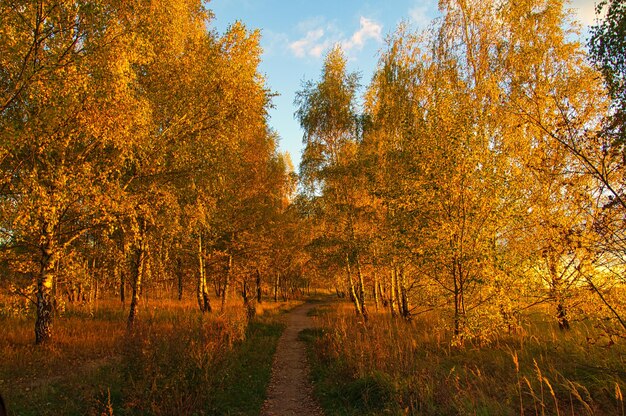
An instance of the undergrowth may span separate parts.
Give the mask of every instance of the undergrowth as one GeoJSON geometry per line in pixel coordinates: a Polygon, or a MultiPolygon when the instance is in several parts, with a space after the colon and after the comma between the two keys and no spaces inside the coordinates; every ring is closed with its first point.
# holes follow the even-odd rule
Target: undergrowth
{"type": "Polygon", "coordinates": [[[293,307],[293,303],[265,303],[257,307],[257,316],[249,321],[245,308],[239,304],[230,305],[225,312],[201,315],[194,307],[193,302],[153,302],[145,306],[141,318],[132,334],[125,332],[125,313],[116,302],[103,302],[96,311],[79,306],[71,307],[55,322],[55,338],[52,344],[40,348],[33,345],[31,320],[4,317],[0,324],[10,329],[5,339],[0,341],[0,389],[12,414],[28,415],[195,415],[258,415],[270,376],[272,357],[283,328],[280,317],[281,313],[293,307]]]}
{"type": "Polygon", "coordinates": [[[367,324],[360,322],[348,308],[340,307],[334,311],[318,314],[317,321],[321,329],[304,332],[301,337],[308,342],[316,395],[328,415],[367,415],[390,414],[445,415],[624,415],[622,392],[626,386],[626,348],[622,342],[613,343],[592,342],[595,329],[590,323],[579,322],[571,331],[561,331],[549,325],[529,325],[524,331],[504,335],[486,344],[476,345],[469,343],[458,345],[446,331],[437,327],[437,316],[419,316],[409,322],[374,313],[367,324]]]}

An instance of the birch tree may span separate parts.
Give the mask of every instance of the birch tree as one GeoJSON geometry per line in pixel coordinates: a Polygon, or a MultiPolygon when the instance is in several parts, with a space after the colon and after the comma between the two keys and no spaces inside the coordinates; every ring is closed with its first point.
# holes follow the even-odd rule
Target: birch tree
{"type": "Polygon", "coordinates": [[[355,103],[358,81],[356,74],[349,74],[346,69],[346,59],[338,45],[331,49],[326,57],[320,80],[316,83],[308,82],[298,94],[296,100],[298,107],[296,115],[305,133],[304,138],[305,148],[300,169],[304,182],[320,201],[324,211],[324,230],[335,239],[335,262],[343,266],[350,293],[357,314],[367,319],[367,312],[362,264],[362,245],[358,234],[359,188],[352,180],[350,166],[354,163],[360,127],[356,111],[355,103]]]}

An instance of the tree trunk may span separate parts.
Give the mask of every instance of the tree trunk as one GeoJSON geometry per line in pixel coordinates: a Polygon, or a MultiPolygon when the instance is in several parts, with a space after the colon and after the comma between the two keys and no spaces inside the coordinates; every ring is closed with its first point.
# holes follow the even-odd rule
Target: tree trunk
{"type": "Polygon", "coordinates": [[[277,272],[276,275],[274,287],[274,302],[277,302],[278,297],[278,293],[280,281],[280,273],[277,272]]]}
{"type": "Polygon", "coordinates": [[[569,320],[567,315],[567,311],[562,294],[562,282],[557,269],[557,261],[554,255],[544,257],[547,263],[550,276],[550,284],[551,296],[556,308],[556,317],[560,330],[570,330],[570,325],[569,320]]]}
{"type": "Polygon", "coordinates": [[[132,294],[127,325],[128,331],[132,330],[138,313],[139,304],[144,274],[144,266],[146,258],[145,226],[142,220],[140,223],[140,232],[141,234],[134,250],[132,262],[131,279],[132,294]]]}
{"type": "MultiPolygon", "coordinates": [[[[59,304],[58,300],[60,296],[58,294],[58,279],[54,278],[53,281],[52,296],[53,294],[53,316],[58,316],[59,314],[61,305],[59,304]]],[[[55,267],[54,276],[58,276],[61,264],[61,259],[59,258],[55,262],[55,267]]]]}
{"type": "Polygon", "coordinates": [[[348,279],[349,284],[350,296],[353,303],[355,307],[355,311],[358,316],[363,316],[363,311],[361,307],[360,299],[357,295],[355,288],[354,282],[352,276],[349,257],[346,253],[346,271],[348,279]]]}
{"type": "Polygon", "coordinates": [[[40,271],[37,280],[36,298],[37,312],[35,327],[36,344],[42,344],[50,341],[52,337],[52,327],[54,303],[54,294],[53,294],[55,262],[55,252],[53,232],[53,224],[45,223],[43,227],[42,243],[40,247],[41,254],[40,261],[40,271]]]}
{"type": "Polygon", "coordinates": [[[262,296],[261,279],[261,274],[259,269],[257,267],[256,272],[256,285],[257,303],[261,304],[262,300],[262,296]]]}
{"type": "MultiPolygon", "coordinates": [[[[455,336],[459,336],[461,332],[461,328],[462,324],[461,322],[460,301],[461,295],[457,288],[455,287],[454,296],[454,305],[455,309],[454,320],[454,334],[455,336]]],[[[456,286],[456,282],[455,281],[455,286],[456,286]]]]}
{"type": "Polygon", "coordinates": [[[454,288],[454,306],[455,310],[454,319],[454,335],[458,337],[461,333],[463,328],[463,319],[465,314],[463,297],[464,293],[463,289],[462,270],[456,258],[453,260],[452,273],[454,288]]]}
{"type": "Polygon", "coordinates": [[[569,320],[567,316],[567,310],[563,302],[559,298],[559,301],[557,301],[557,318],[560,330],[568,330],[570,329],[570,325],[569,320]]]}
{"type": "Polygon", "coordinates": [[[373,282],[373,295],[375,306],[376,311],[378,311],[379,307],[379,300],[380,296],[379,289],[379,285],[378,276],[376,270],[374,270],[373,277],[374,281],[373,282]]]}
{"type": "Polygon", "coordinates": [[[381,301],[382,307],[385,308],[388,306],[389,302],[387,298],[386,291],[380,281],[379,279],[378,284],[378,291],[381,301]]]}
{"type": "Polygon", "coordinates": [[[222,289],[223,279],[218,279],[213,279],[214,286],[214,290],[216,297],[221,299],[222,295],[222,289]]]}
{"type": "Polygon", "coordinates": [[[96,267],[97,265],[95,257],[92,261],[92,265],[90,271],[91,282],[90,286],[89,299],[90,304],[97,301],[98,297],[98,282],[96,270],[98,269],[96,267]]]}
{"type": "Polygon", "coordinates": [[[233,259],[232,255],[228,255],[228,262],[226,274],[224,283],[224,287],[222,289],[221,310],[223,311],[225,308],[227,300],[228,295],[228,291],[230,283],[233,264],[233,259]]]}
{"type": "Polygon", "coordinates": [[[391,283],[390,281],[389,300],[389,305],[392,317],[397,317],[396,304],[396,282],[397,278],[395,265],[390,273],[391,283]]]}
{"type": "Polygon", "coordinates": [[[123,304],[124,304],[126,299],[125,299],[126,279],[126,273],[127,272],[123,271],[120,274],[120,299],[123,304]]]}
{"type": "Polygon", "coordinates": [[[359,256],[357,252],[356,257],[357,276],[358,280],[358,290],[359,302],[361,307],[361,311],[364,319],[366,322],[368,319],[368,314],[365,301],[365,290],[364,279],[362,273],[359,256]]]}
{"type": "Polygon", "coordinates": [[[400,291],[400,299],[401,313],[403,318],[407,320],[411,319],[410,312],[406,283],[406,279],[403,266],[401,267],[399,275],[398,284],[400,291]]]}
{"type": "Polygon", "coordinates": [[[177,271],[176,271],[178,287],[178,300],[182,302],[183,296],[183,278],[182,261],[180,257],[178,257],[177,260],[177,271]]]}
{"type": "Polygon", "coordinates": [[[208,295],[204,262],[204,255],[202,243],[202,234],[198,238],[198,251],[199,273],[197,284],[197,297],[199,308],[202,313],[207,312],[211,312],[212,308],[211,309],[210,301],[208,295]]]}

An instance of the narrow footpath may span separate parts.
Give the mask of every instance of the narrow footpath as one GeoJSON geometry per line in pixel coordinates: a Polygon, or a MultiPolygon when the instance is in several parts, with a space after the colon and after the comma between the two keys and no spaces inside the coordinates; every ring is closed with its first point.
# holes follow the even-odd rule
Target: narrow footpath
{"type": "Polygon", "coordinates": [[[287,320],[287,326],[279,341],[275,355],[270,383],[268,390],[268,396],[261,410],[261,416],[322,416],[323,412],[313,397],[312,387],[309,376],[309,369],[304,342],[298,340],[298,333],[303,330],[312,327],[312,319],[306,314],[317,305],[307,303],[292,310],[289,314],[287,320]]]}

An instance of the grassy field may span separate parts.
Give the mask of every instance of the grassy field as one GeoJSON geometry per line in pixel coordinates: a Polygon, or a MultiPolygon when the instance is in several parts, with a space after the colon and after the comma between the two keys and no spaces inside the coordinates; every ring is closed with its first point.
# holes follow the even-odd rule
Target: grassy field
{"type": "Polygon", "coordinates": [[[379,415],[383,414],[450,415],[624,415],[623,391],[626,387],[626,348],[623,341],[615,342],[604,336],[598,325],[592,321],[576,322],[570,331],[562,331],[541,311],[536,311],[519,330],[480,345],[469,343],[455,346],[448,332],[440,327],[438,315],[422,315],[409,322],[391,318],[386,314],[374,314],[366,325],[356,319],[351,306],[340,304],[318,309],[315,314],[320,329],[301,334],[309,343],[316,394],[328,415],[379,415]]]}
{"type": "Polygon", "coordinates": [[[117,301],[99,301],[97,305],[72,305],[54,322],[54,343],[41,347],[34,346],[33,321],[28,317],[0,317],[0,326],[8,329],[0,341],[0,389],[13,415],[125,415],[145,414],[162,415],[183,414],[214,415],[258,415],[269,379],[273,353],[284,326],[281,322],[281,314],[297,303],[265,303],[258,305],[256,317],[249,321],[242,304],[229,305],[224,313],[200,314],[193,301],[153,301],[143,304],[139,324],[132,335],[126,334],[126,312],[117,301]]]}
{"type": "MultiPolygon", "coordinates": [[[[575,322],[570,331],[561,331],[541,308],[528,315],[519,329],[487,342],[455,344],[438,315],[423,314],[408,322],[390,317],[385,313],[373,313],[367,325],[357,320],[349,303],[330,303],[327,299],[312,311],[319,329],[303,331],[300,337],[308,343],[316,395],[328,415],[625,415],[622,393],[626,387],[626,348],[622,340],[606,338],[598,321],[575,322]]],[[[14,415],[138,415],[143,414],[258,415],[270,376],[272,357],[283,329],[282,314],[297,303],[265,303],[257,307],[257,315],[249,321],[241,304],[229,305],[225,313],[199,314],[194,301],[151,301],[143,304],[140,322],[132,336],[125,331],[126,312],[116,300],[90,305],[71,305],[55,322],[55,343],[42,347],[34,347],[33,318],[2,316],[0,325],[9,329],[0,341],[0,390],[14,415]]]]}

